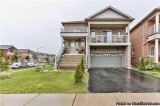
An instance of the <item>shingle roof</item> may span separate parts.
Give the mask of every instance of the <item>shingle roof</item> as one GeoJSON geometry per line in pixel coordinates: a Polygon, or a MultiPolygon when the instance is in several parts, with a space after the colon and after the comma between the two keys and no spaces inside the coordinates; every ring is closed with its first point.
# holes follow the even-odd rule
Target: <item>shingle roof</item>
{"type": "Polygon", "coordinates": [[[151,16],[158,11],[159,13],[160,11],[160,6],[158,7],[153,10],[146,16],[133,27],[130,31],[131,32],[135,29],[142,23],[151,16]]]}
{"type": "Polygon", "coordinates": [[[11,45],[0,45],[0,49],[8,49],[15,46],[11,45]]]}
{"type": "Polygon", "coordinates": [[[18,49],[18,52],[29,52],[31,50],[29,49],[18,49]]]}

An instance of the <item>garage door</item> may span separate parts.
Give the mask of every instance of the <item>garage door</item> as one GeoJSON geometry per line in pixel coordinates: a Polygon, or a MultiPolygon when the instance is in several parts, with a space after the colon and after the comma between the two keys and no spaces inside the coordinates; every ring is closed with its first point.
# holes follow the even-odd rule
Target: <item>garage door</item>
{"type": "Polygon", "coordinates": [[[122,54],[115,54],[111,53],[113,54],[91,54],[91,67],[122,67],[122,54]]]}

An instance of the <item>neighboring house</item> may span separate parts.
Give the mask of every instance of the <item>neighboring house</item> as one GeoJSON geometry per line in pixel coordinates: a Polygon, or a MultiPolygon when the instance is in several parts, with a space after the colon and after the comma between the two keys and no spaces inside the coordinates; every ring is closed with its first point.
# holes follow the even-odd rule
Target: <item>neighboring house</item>
{"type": "Polygon", "coordinates": [[[55,54],[48,54],[48,56],[49,60],[53,63],[55,58],[55,54]]]}
{"type": "Polygon", "coordinates": [[[29,56],[29,61],[32,62],[33,62],[32,53],[33,52],[29,49],[18,49],[19,57],[19,61],[23,62],[28,60],[24,59],[27,57],[25,56],[29,56]]]}
{"type": "Polygon", "coordinates": [[[0,51],[4,53],[4,55],[8,57],[9,61],[12,62],[12,56],[15,51],[18,52],[16,47],[15,47],[12,45],[0,45],[0,51]]]}
{"type": "Polygon", "coordinates": [[[131,34],[131,41],[132,47],[131,45],[132,51],[132,65],[135,66],[137,65],[141,57],[147,58],[152,60],[153,62],[158,63],[160,62],[160,40],[159,42],[160,36],[160,7],[157,7],[145,17],[137,24],[132,28],[130,32],[131,34]]]}
{"type": "Polygon", "coordinates": [[[83,55],[85,58],[85,63],[87,68],[98,67],[121,67],[130,68],[131,62],[131,55],[130,50],[131,52],[130,33],[130,27],[129,29],[130,23],[135,19],[130,16],[114,8],[114,7],[109,6],[105,8],[86,18],[82,21],[62,22],[63,27],[61,30],[61,48],[56,58],[56,64],[57,64],[55,68],[66,68],[64,69],[72,68],[76,69],[75,68],[80,61],[83,55]]]}

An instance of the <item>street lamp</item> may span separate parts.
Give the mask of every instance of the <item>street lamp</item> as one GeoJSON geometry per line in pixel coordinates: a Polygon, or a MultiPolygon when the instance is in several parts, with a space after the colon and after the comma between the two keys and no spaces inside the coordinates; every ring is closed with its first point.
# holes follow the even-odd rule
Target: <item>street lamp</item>
{"type": "Polygon", "coordinates": [[[37,47],[38,59],[38,66],[39,64],[39,50],[43,48],[44,47],[39,47],[38,49],[37,47]]]}

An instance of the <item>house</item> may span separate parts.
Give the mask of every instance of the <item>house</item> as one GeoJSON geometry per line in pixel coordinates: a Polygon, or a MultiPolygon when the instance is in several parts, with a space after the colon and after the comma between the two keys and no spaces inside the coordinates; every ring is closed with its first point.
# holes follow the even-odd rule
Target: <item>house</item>
{"type": "Polygon", "coordinates": [[[86,68],[105,67],[121,67],[130,68],[131,64],[131,55],[130,50],[131,52],[130,33],[130,23],[135,19],[130,16],[111,6],[109,6],[105,8],[86,18],[82,21],[61,22],[63,27],[60,34],[61,36],[61,47],[56,57],[55,68],[64,69],[71,69],[71,68],[75,69],[75,68],[80,61],[83,56],[86,68]]]}
{"type": "Polygon", "coordinates": [[[28,56],[29,58],[30,63],[31,62],[33,62],[32,53],[33,52],[29,49],[18,49],[19,57],[19,61],[24,62],[25,61],[29,61],[25,59],[27,58],[26,57],[28,56]]]}
{"type": "Polygon", "coordinates": [[[138,63],[141,57],[147,58],[151,60],[156,63],[159,63],[160,61],[160,40],[159,42],[160,36],[160,7],[157,7],[146,16],[138,23],[132,28],[130,32],[131,38],[131,42],[132,46],[131,47],[132,51],[132,55],[131,62],[133,66],[136,66],[138,63]]]}
{"type": "Polygon", "coordinates": [[[12,45],[0,45],[0,51],[4,53],[4,55],[8,57],[9,61],[12,62],[12,56],[15,51],[17,52],[17,48],[12,45]]]}

